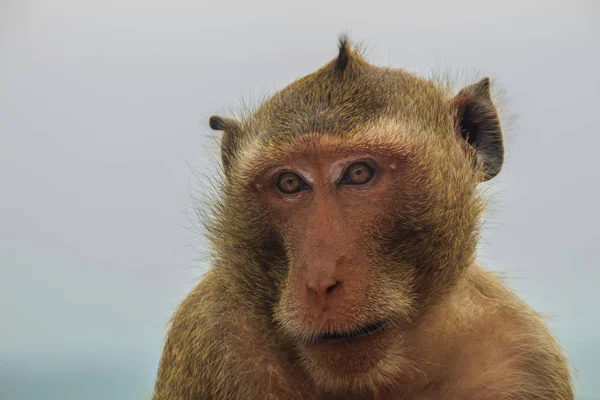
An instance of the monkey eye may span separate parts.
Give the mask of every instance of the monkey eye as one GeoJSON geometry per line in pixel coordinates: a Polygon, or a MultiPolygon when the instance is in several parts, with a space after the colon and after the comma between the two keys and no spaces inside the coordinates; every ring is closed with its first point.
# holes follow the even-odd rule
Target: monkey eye
{"type": "Polygon", "coordinates": [[[277,189],[284,194],[293,194],[309,188],[308,184],[298,175],[292,172],[283,172],[277,179],[277,189]]]}
{"type": "Polygon", "coordinates": [[[367,183],[373,179],[375,172],[373,168],[368,164],[364,162],[357,162],[350,165],[347,169],[344,176],[340,182],[340,184],[351,185],[362,185],[367,183]]]}

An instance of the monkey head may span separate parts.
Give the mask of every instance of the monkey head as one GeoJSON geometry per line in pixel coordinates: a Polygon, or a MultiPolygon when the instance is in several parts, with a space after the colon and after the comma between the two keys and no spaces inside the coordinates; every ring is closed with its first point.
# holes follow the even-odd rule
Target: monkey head
{"type": "Polygon", "coordinates": [[[479,182],[493,178],[501,169],[503,158],[502,136],[497,111],[492,101],[487,77],[452,96],[448,88],[398,69],[378,67],[368,63],[341,38],[338,57],[314,73],[297,80],[263,103],[253,114],[241,120],[211,116],[211,128],[223,131],[222,159],[225,176],[223,195],[217,202],[207,228],[213,243],[215,264],[225,272],[236,291],[243,294],[246,304],[268,327],[274,341],[290,347],[319,385],[333,388],[352,385],[352,378],[360,376],[361,386],[397,375],[390,358],[402,356],[402,338],[409,325],[418,323],[420,315],[453,287],[462,272],[474,261],[479,222],[483,202],[476,188],[479,182]]]}

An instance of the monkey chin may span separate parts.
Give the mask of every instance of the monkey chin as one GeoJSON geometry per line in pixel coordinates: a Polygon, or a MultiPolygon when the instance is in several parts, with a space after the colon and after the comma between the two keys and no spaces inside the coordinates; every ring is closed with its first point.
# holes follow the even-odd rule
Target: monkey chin
{"type": "Polygon", "coordinates": [[[303,364],[316,385],[322,389],[330,391],[346,391],[350,390],[361,391],[372,389],[387,384],[394,374],[392,370],[394,368],[390,358],[391,350],[397,335],[390,320],[380,320],[373,323],[364,325],[349,332],[328,332],[323,334],[315,333],[308,339],[299,340],[297,347],[303,364]]]}

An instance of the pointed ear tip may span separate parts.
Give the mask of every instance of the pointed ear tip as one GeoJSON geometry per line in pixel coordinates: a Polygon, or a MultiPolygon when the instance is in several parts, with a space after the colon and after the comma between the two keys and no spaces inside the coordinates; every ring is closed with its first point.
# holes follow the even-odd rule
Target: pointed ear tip
{"type": "Polygon", "coordinates": [[[491,80],[489,77],[485,77],[475,84],[476,90],[478,92],[485,95],[489,95],[491,88],[491,80]]]}
{"type": "Polygon", "coordinates": [[[475,83],[469,85],[461,89],[458,94],[455,98],[461,98],[461,95],[470,97],[468,98],[473,98],[473,96],[481,98],[491,98],[491,79],[488,77],[484,77],[484,78],[475,83]]]}
{"type": "Polygon", "coordinates": [[[216,130],[222,130],[224,127],[225,123],[222,117],[221,117],[217,115],[214,115],[209,118],[209,125],[211,129],[216,130]]]}

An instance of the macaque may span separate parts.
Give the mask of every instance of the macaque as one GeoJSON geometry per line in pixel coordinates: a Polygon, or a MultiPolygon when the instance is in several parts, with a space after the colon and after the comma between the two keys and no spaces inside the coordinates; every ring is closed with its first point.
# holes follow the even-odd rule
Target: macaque
{"type": "Polygon", "coordinates": [[[564,354],[538,314],[526,305],[497,277],[476,264],[476,248],[485,201],[478,186],[501,172],[504,156],[502,129],[487,77],[455,92],[446,85],[397,69],[370,65],[342,36],[337,57],[317,71],[288,85],[242,119],[211,116],[210,128],[223,132],[221,150],[223,184],[206,226],[211,245],[211,267],[195,289],[178,308],[172,320],[158,372],[153,400],[240,399],[269,399],[562,400],[574,399],[570,373],[564,354]]]}

